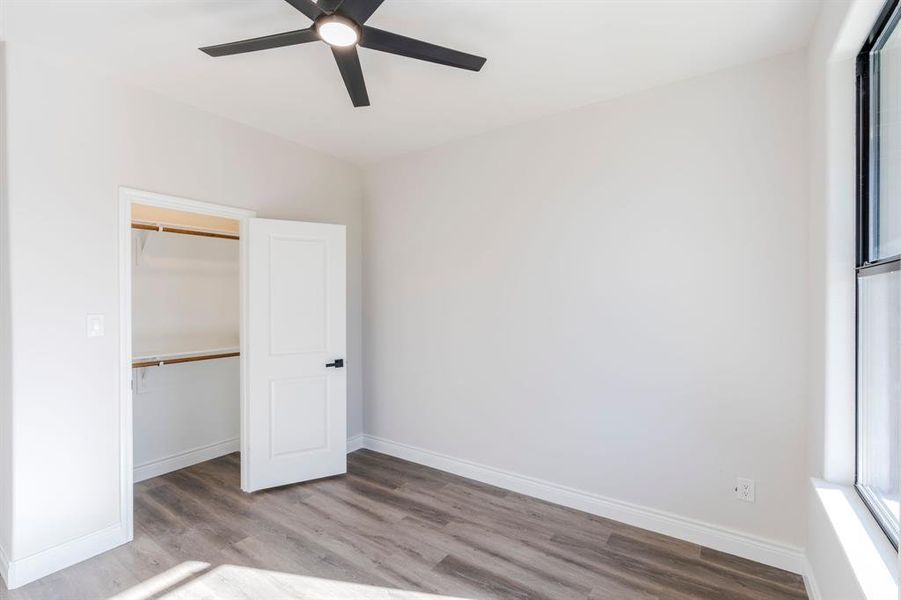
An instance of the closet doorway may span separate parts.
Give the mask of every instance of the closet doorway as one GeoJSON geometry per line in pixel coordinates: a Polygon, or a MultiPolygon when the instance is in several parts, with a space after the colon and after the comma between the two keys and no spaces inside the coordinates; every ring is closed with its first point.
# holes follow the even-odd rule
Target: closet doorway
{"type": "Polygon", "coordinates": [[[238,451],[241,464],[241,488],[246,492],[346,473],[346,241],[344,226],[256,218],[252,211],[123,188],[120,192],[120,285],[122,385],[122,505],[128,520],[129,540],[133,537],[133,483],[238,451]]]}
{"type": "Polygon", "coordinates": [[[132,203],[132,383],[134,479],[135,483],[240,450],[240,278],[239,259],[240,221],[232,219],[132,203]]]}

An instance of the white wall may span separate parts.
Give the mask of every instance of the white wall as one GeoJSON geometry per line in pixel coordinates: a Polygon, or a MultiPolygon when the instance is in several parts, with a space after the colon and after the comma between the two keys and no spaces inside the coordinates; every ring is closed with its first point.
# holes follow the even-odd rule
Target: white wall
{"type": "Polygon", "coordinates": [[[132,332],[134,356],[194,352],[239,346],[240,311],[239,248],[238,241],[168,233],[132,231],[133,255],[138,257],[132,267],[132,332]]]}
{"type": "MultiPolygon", "coordinates": [[[[854,483],[855,433],[855,296],[855,122],[856,118],[855,57],[882,7],[882,0],[833,0],[824,4],[812,34],[806,57],[809,81],[809,268],[809,286],[808,476],[848,487],[854,483]]],[[[812,486],[807,498],[807,529],[805,546],[809,565],[808,576],[815,581],[823,599],[848,600],[866,597],[847,553],[862,557],[867,549],[859,544],[866,536],[841,535],[836,526],[848,514],[861,513],[865,521],[873,521],[865,511],[829,511],[812,486]],[[858,545],[846,546],[849,537],[858,545]]],[[[845,530],[873,530],[862,523],[844,519],[845,530]]],[[[849,489],[847,505],[861,505],[858,495],[849,489]]],[[[878,532],[872,547],[888,546],[888,541],[878,532]]],[[[870,575],[877,572],[873,564],[870,575]]]]}
{"type": "Polygon", "coordinates": [[[136,388],[133,399],[135,481],[143,480],[238,450],[240,433],[240,364],[237,358],[215,360],[136,370],[136,388]]]}
{"type": "Polygon", "coordinates": [[[13,381],[14,495],[12,558],[26,563],[42,550],[64,562],[66,548],[96,540],[82,537],[120,523],[119,504],[118,324],[117,207],[119,185],[256,210],[261,217],[342,223],[348,225],[349,434],[359,433],[361,425],[361,242],[361,184],[357,168],[297,145],[168,100],[151,93],[100,78],[18,42],[7,43],[11,311],[15,376],[13,381]],[[106,314],[106,337],[88,339],[85,335],[85,314],[106,314]]]}
{"type": "MultiPolygon", "coordinates": [[[[239,244],[233,240],[133,230],[132,301],[132,333],[134,356],[220,350],[238,347],[240,320],[239,244]]],[[[240,361],[235,358],[137,369],[133,398],[134,454],[136,481],[236,450],[240,431],[240,361]]]]}
{"type": "Polygon", "coordinates": [[[853,405],[854,387],[854,282],[855,250],[854,149],[855,119],[854,54],[833,61],[834,48],[851,2],[832,2],[824,5],[813,34],[808,52],[810,141],[810,216],[809,227],[810,257],[810,405],[810,475],[851,484],[853,479],[854,410],[853,405]]]}
{"type": "Polygon", "coordinates": [[[800,547],[804,541],[805,464],[807,193],[805,61],[801,54],[792,54],[653,90],[382,163],[367,169],[364,242],[366,434],[800,547]],[[734,500],[732,488],[737,475],[757,480],[756,504],[734,500]]]}

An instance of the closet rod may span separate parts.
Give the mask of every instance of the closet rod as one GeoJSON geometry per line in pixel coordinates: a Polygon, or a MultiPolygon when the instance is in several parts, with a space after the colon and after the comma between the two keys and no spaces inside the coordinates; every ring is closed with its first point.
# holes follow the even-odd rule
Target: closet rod
{"type": "Polygon", "coordinates": [[[131,225],[132,229],[152,231],[172,233],[223,239],[239,240],[241,238],[237,235],[231,234],[217,233],[199,230],[196,230],[144,223],[133,222],[131,225]]]}
{"type": "Polygon", "coordinates": [[[178,358],[133,362],[132,369],[139,368],[154,367],[191,362],[211,360],[228,358],[240,356],[240,352],[224,353],[194,356],[178,358]]]}

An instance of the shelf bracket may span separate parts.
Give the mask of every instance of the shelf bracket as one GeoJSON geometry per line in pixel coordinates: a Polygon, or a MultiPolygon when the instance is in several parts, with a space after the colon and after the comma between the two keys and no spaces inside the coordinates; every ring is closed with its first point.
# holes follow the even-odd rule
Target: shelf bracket
{"type": "Polygon", "coordinates": [[[138,233],[135,240],[135,266],[142,266],[144,263],[144,254],[150,238],[148,230],[136,230],[138,233]]]}

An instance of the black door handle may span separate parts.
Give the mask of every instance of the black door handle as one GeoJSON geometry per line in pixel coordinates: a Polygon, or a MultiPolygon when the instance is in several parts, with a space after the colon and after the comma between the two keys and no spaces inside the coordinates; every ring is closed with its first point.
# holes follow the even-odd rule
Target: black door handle
{"type": "Polygon", "coordinates": [[[336,359],[334,362],[324,365],[328,368],[332,367],[335,368],[343,368],[344,366],[344,359],[336,359]]]}

